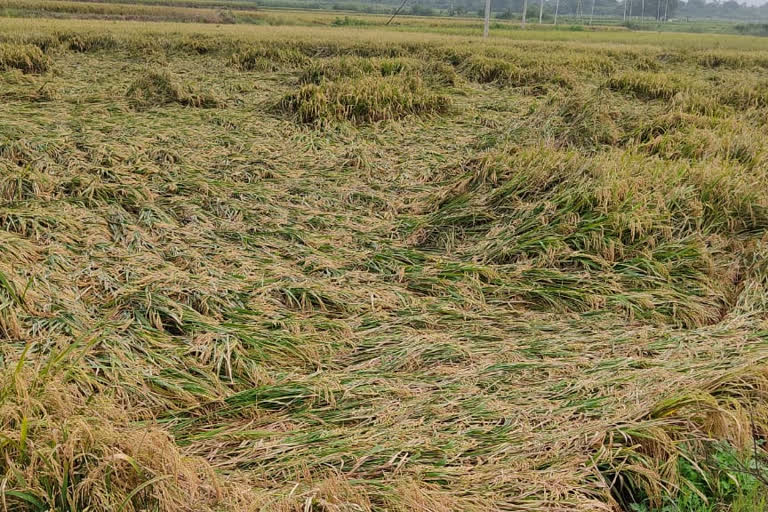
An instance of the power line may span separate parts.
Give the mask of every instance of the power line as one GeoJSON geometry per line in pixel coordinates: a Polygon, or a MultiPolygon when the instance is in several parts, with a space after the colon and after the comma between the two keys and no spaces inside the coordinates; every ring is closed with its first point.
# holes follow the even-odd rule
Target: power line
{"type": "Polygon", "coordinates": [[[405,5],[407,2],[407,0],[403,0],[399,7],[397,9],[390,18],[384,26],[389,25],[405,5]]]}

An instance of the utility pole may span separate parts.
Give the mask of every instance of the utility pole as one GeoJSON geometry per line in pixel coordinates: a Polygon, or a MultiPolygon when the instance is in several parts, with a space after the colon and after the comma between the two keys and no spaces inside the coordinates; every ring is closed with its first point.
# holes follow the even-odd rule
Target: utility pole
{"type": "Polygon", "coordinates": [[[526,24],[527,6],[527,1],[529,0],[524,0],[522,18],[521,27],[525,29],[526,24]]]}
{"type": "Polygon", "coordinates": [[[557,21],[559,6],[559,0],[556,0],[556,7],[554,17],[554,23],[555,27],[557,25],[557,21]]]}
{"type": "Polygon", "coordinates": [[[594,13],[595,5],[596,0],[592,0],[591,14],[590,17],[589,25],[591,26],[593,22],[594,13]]]}
{"type": "Polygon", "coordinates": [[[485,6],[484,27],[483,38],[487,38],[489,34],[489,25],[491,6],[491,0],[486,0],[485,6]]]}
{"type": "Polygon", "coordinates": [[[624,0],[624,7],[623,18],[623,22],[626,23],[627,9],[627,0],[624,0]]]}
{"type": "Polygon", "coordinates": [[[645,0],[642,0],[641,5],[641,24],[644,24],[644,14],[645,4],[645,0]]]}
{"type": "Polygon", "coordinates": [[[666,0],[665,6],[664,17],[664,22],[667,22],[668,20],[668,14],[669,0],[666,0]]]}
{"type": "Polygon", "coordinates": [[[540,4],[539,21],[539,25],[541,25],[542,24],[543,14],[544,0],[540,0],[540,4]]]}

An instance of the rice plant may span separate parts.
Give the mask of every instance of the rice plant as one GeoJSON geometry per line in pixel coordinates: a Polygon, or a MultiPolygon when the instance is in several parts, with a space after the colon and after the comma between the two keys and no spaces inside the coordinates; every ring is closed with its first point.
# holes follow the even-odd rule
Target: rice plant
{"type": "Polygon", "coordinates": [[[0,71],[13,69],[17,69],[25,73],[42,73],[48,70],[50,63],[49,59],[38,47],[25,44],[6,44],[0,43],[0,71]]]}
{"type": "MultiPolygon", "coordinates": [[[[766,139],[765,53],[756,37],[619,30],[499,29],[483,44],[471,19],[409,18],[385,29],[383,17],[359,15],[367,24],[335,27],[336,14],[232,10],[232,17],[276,25],[148,23],[78,19],[0,18],[0,429],[1,503],[9,511],[428,511],[548,510],[557,511],[758,510],[764,509],[767,326],[768,143],[766,139]]],[[[34,0],[44,13],[208,18],[210,5],[181,7],[34,0]]]]}
{"type": "Polygon", "coordinates": [[[298,91],[285,96],[279,103],[280,108],[295,115],[299,122],[323,125],[333,121],[344,120],[356,123],[367,123],[401,118],[408,115],[436,115],[448,111],[451,103],[447,96],[430,90],[418,77],[403,78],[396,76],[378,77],[372,76],[326,83],[320,85],[310,84],[302,86],[298,91]]]}
{"type": "Polygon", "coordinates": [[[130,84],[126,92],[127,101],[134,109],[143,109],[175,103],[187,106],[209,108],[216,106],[218,101],[215,97],[209,94],[201,94],[194,91],[191,87],[183,85],[174,79],[168,72],[158,71],[149,71],[130,84]]]}

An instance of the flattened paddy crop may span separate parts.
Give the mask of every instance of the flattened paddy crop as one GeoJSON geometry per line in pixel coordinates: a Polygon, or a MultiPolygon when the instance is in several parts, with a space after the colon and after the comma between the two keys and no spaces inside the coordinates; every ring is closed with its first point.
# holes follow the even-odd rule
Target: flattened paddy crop
{"type": "Polygon", "coordinates": [[[4,19],[0,55],[0,500],[5,511],[550,511],[759,510],[765,502],[763,441],[768,434],[768,154],[765,52],[743,40],[721,51],[682,45],[679,35],[612,43],[578,33],[579,42],[505,39],[483,43],[467,37],[407,34],[370,28],[285,30],[4,19]]]}

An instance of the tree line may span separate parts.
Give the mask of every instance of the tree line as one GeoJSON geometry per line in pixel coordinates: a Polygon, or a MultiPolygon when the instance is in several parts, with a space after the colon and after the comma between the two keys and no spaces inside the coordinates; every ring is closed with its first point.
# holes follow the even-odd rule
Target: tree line
{"type": "MultiPolygon", "coordinates": [[[[620,17],[630,22],[639,18],[661,21],[676,19],[707,19],[740,20],[751,22],[768,20],[768,2],[760,6],[752,6],[732,0],[720,1],[688,0],[596,0],[592,14],[592,0],[544,0],[544,19],[551,20],[556,8],[561,16],[605,16],[620,17]]],[[[401,13],[416,15],[483,16],[484,0],[408,0],[405,8],[401,13]]],[[[520,18],[525,0],[492,0],[492,17],[500,19],[520,18]]],[[[357,10],[369,12],[381,12],[386,5],[399,5],[401,0],[355,0],[335,4],[344,10],[357,10]]],[[[529,0],[527,4],[529,18],[539,19],[539,0],[529,0]]],[[[747,33],[755,33],[755,27],[750,24],[742,30],[747,33]]]]}

